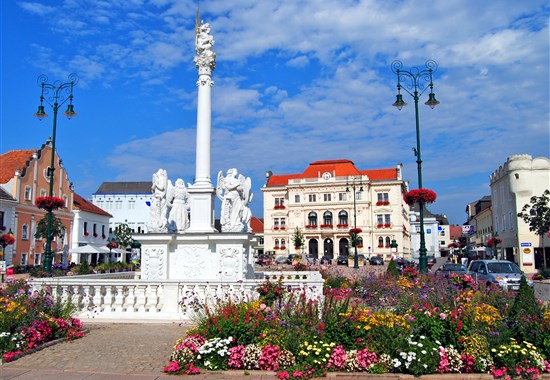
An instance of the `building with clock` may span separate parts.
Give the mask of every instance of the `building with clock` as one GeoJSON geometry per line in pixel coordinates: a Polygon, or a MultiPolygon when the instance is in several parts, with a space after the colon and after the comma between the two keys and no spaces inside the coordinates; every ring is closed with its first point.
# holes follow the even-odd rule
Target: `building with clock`
{"type": "Polygon", "coordinates": [[[302,173],[274,175],[271,171],[266,174],[267,180],[262,190],[264,194],[264,250],[282,256],[292,253],[302,253],[294,247],[293,238],[296,228],[301,231],[305,239],[304,251],[311,257],[318,259],[324,256],[332,258],[342,255],[353,255],[354,251],[350,240],[349,229],[356,227],[362,229],[357,246],[358,252],[368,258],[373,255],[380,255],[389,260],[392,254],[392,240],[397,244],[397,255],[407,257],[411,255],[409,208],[403,199],[404,192],[408,191],[408,183],[402,179],[402,165],[398,164],[395,168],[373,169],[357,169],[352,161],[341,159],[312,162],[302,173]]]}

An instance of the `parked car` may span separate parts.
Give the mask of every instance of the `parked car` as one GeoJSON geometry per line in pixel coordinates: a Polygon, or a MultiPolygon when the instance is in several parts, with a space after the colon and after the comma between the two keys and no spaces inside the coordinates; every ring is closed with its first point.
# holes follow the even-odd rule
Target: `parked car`
{"type": "Polygon", "coordinates": [[[446,278],[448,278],[453,274],[465,274],[467,273],[467,269],[466,265],[459,263],[445,263],[437,269],[435,273],[446,278]]]}
{"type": "Polygon", "coordinates": [[[320,264],[326,264],[331,265],[332,263],[332,258],[327,256],[323,256],[320,261],[320,264]]]}
{"type": "Polygon", "coordinates": [[[297,254],[289,254],[286,261],[287,264],[294,264],[292,263],[296,260],[300,260],[301,258],[301,256],[297,254]]]}
{"type": "Polygon", "coordinates": [[[266,255],[259,255],[257,259],[256,260],[256,264],[261,265],[259,266],[270,265],[274,262],[270,256],[266,255]]]}
{"type": "Polygon", "coordinates": [[[275,263],[280,265],[281,264],[285,264],[287,263],[288,257],[286,256],[280,256],[275,259],[275,263]]]}
{"type": "Polygon", "coordinates": [[[434,256],[428,256],[427,259],[427,265],[429,270],[431,270],[434,265],[436,264],[436,260],[434,256]]]}
{"type": "Polygon", "coordinates": [[[348,266],[349,259],[347,255],[339,255],[337,259],[337,265],[343,265],[348,266]]]}
{"type": "Polygon", "coordinates": [[[369,260],[369,264],[372,265],[384,265],[384,261],[382,257],[380,256],[371,256],[369,260]]]}
{"type": "MultiPolygon", "coordinates": [[[[468,270],[468,274],[472,276],[475,282],[480,283],[484,283],[488,286],[497,285],[506,290],[511,290],[515,291],[519,290],[520,281],[523,273],[515,263],[505,260],[475,260],[470,262],[468,270]]],[[[528,285],[532,287],[533,285],[533,281],[527,280],[528,285]]]]}
{"type": "Polygon", "coordinates": [[[399,272],[401,273],[403,272],[405,268],[410,267],[414,268],[416,265],[417,264],[413,261],[408,260],[403,258],[398,258],[396,261],[396,265],[399,272]]]}

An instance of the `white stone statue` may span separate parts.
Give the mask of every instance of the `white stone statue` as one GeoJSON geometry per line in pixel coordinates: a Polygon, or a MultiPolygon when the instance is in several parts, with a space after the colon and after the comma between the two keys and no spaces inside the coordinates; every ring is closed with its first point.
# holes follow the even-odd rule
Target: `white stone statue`
{"type": "Polygon", "coordinates": [[[197,68],[209,68],[210,70],[214,70],[215,64],[216,53],[211,50],[215,42],[212,35],[210,33],[210,28],[208,23],[201,22],[196,31],[196,46],[197,56],[195,56],[194,60],[197,68]]]}
{"type": "Polygon", "coordinates": [[[221,223],[222,232],[250,232],[250,228],[251,212],[248,206],[254,196],[251,192],[251,181],[249,177],[245,177],[238,173],[237,169],[233,168],[228,170],[224,178],[222,170],[218,174],[218,179],[216,193],[222,204],[220,223],[221,223]]]}
{"type": "Polygon", "coordinates": [[[171,207],[168,218],[168,231],[171,232],[182,233],[189,228],[189,214],[188,193],[184,182],[180,177],[176,181],[171,193],[169,196],[171,207]]]}
{"type": "Polygon", "coordinates": [[[150,232],[167,232],[169,205],[168,195],[171,191],[172,185],[168,178],[166,170],[160,169],[155,173],[153,174],[152,181],[152,188],[153,200],[150,209],[150,220],[148,226],[150,232]]]}

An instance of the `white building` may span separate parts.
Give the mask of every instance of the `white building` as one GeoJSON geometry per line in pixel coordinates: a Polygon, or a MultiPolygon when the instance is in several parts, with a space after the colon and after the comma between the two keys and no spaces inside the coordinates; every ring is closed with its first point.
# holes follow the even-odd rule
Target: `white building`
{"type": "MultiPolygon", "coordinates": [[[[74,196],[73,208],[74,220],[71,248],[73,249],[84,246],[92,247],[98,250],[104,250],[108,242],[109,234],[109,221],[112,215],[96,206],[82,197],[75,193],[74,196]]],[[[71,253],[70,257],[70,261],[76,264],[86,261],[90,264],[95,265],[104,259],[101,254],[91,253],[71,253]]]]}
{"type": "Polygon", "coordinates": [[[92,196],[92,203],[112,215],[109,226],[109,232],[113,232],[118,225],[126,223],[134,233],[143,233],[147,232],[147,223],[150,218],[150,205],[152,201],[152,182],[148,181],[144,182],[104,182],[92,196]]]}
{"type": "MultiPolygon", "coordinates": [[[[446,232],[440,225],[435,215],[430,212],[424,207],[424,236],[426,248],[426,255],[429,257],[441,257],[440,250],[442,247],[440,243],[440,234],[446,232]]],[[[420,253],[420,214],[418,204],[415,204],[410,211],[411,240],[412,252],[412,259],[418,261],[420,253]]],[[[444,244],[443,247],[447,247],[444,244]]]]}
{"type": "Polygon", "coordinates": [[[545,190],[550,188],[550,159],[545,157],[533,158],[528,154],[510,156],[505,163],[498,168],[490,177],[493,223],[494,232],[502,241],[499,250],[504,258],[516,262],[524,272],[532,272],[543,267],[550,267],[550,238],[545,236],[541,237],[530,231],[527,224],[516,215],[522,210],[524,205],[529,204],[531,196],[541,196],[545,190]]]}
{"type": "Polygon", "coordinates": [[[358,170],[351,160],[329,160],[310,163],[303,173],[274,175],[269,171],[267,181],[262,190],[264,194],[264,248],[266,252],[274,252],[279,256],[298,252],[293,246],[292,237],[296,227],[301,230],[305,238],[305,250],[308,255],[318,258],[325,256],[335,258],[339,255],[353,254],[349,234],[349,230],[355,226],[362,229],[361,237],[362,241],[358,246],[358,253],[367,257],[379,254],[388,259],[391,255],[390,242],[395,239],[398,245],[398,255],[410,255],[409,208],[403,200],[403,195],[407,190],[407,184],[402,177],[402,164],[398,164],[396,168],[358,170]]]}

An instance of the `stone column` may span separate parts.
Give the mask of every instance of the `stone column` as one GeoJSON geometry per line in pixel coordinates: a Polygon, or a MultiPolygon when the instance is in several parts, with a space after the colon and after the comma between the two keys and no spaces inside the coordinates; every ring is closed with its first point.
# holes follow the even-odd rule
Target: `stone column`
{"type": "Polygon", "coordinates": [[[190,208],[190,226],[187,232],[214,232],[214,203],[215,191],[212,184],[210,172],[211,148],[211,89],[214,84],[212,80],[212,72],[215,68],[215,60],[216,54],[211,49],[214,43],[213,38],[210,34],[209,24],[201,22],[196,31],[196,47],[197,55],[194,59],[198,72],[198,79],[197,83],[198,89],[197,126],[196,155],[196,171],[194,183],[188,188],[190,208]]]}

